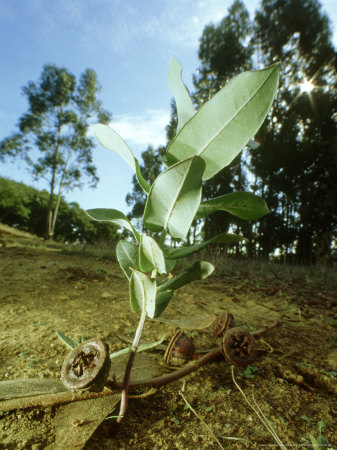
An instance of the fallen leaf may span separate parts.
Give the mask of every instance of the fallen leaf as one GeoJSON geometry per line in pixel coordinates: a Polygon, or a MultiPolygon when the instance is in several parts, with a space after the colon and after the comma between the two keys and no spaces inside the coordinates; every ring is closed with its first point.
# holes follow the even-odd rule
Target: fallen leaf
{"type": "Polygon", "coordinates": [[[174,319],[158,318],[152,320],[154,320],[172,325],[179,328],[187,330],[201,330],[211,326],[216,318],[215,314],[204,316],[199,316],[193,317],[189,319],[180,319],[178,320],[174,319]]]}

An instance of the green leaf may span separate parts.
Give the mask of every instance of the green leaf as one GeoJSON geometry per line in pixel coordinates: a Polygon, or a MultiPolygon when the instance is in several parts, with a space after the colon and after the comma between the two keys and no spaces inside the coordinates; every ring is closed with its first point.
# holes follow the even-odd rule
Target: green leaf
{"type": "Polygon", "coordinates": [[[175,417],[172,417],[169,419],[177,425],[181,424],[180,423],[179,419],[175,417]]]}
{"type": "Polygon", "coordinates": [[[143,233],[141,236],[141,240],[139,250],[139,259],[140,269],[144,272],[151,272],[154,268],[161,274],[166,274],[166,268],[164,256],[162,251],[154,239],[150,237],[143,233]]]}
{"type": "Polygon", "coordinates": [[[325,423],[321,420],[320,420],[317,425],[318,430],[320,434],[321,434],[324,427],[325,427],[325,423]]]}
{"type": "Polygon", "coordinates": [[[169,145],[166,154],[167,160],[171,163],[183,160],[193,155],[198,155],[202,157],[207,165],[202,180],[208,180],[231,162],[247,144],[250,139],[254,136],[262,124],[271,106],[278,84],[279,65],[277,64],[261,70],[242,73],[235,77],[209,101],[198,109],[196,113],[184,126],[169,145]]]}
{"type": "Polygon", "coordinates": [[[116,247],[116,255],[120,266],[124,272],[127,278],[130,280],[132,273],[132,269],[139,269],[138,258],[138,248],[132,243],[125,240],[120,240],[116,247]]]}
{"type": "Polygon", "coordinates": [[[192,265],[180,274],[177,276],[171,279],[159,286],[158,291],[175,290],[187,284],[192,281],[197,280],[201,280],[207,278],[214,270],[214,266],[208,262],[202,261],[198,261],[192,265]]]}
{"type": "Polygon", "coordinates": [[[177,111],[178,120],[177,133],[187,121],[193,116],[195,112],[191,98],[188,92],[186,87],[183,82],[182,77],[182,66],[180,62],[173,56],[170,64],[168,76],[168,82],[169,88],[175,100],[177,111]]]}
{"type": "Polygon", "coordinates": [[[151,279],[141,272],[137,270],[133,270],[130,280],[130,296],[131,308],[132,312],[136,312],[145,311],[148,317],[153,318],[155,313],[156,292],[157,290],[156,281],[151,279]]]}
{"type": "Polygon", "coordinates": [[[258,373],[258,368],[254,367],[255,366],[250,366],[248,365],[243,372],[244,376],[248,379],[250,378],[254,378],[256,373],[257,371],[258,373]]]}
{"type": "Polygon", "coordinates": [[[138,242],[140,242],[140,236],[131,223],[127,217],[121,212],[117,210],[113,209],[98,208],[96,209],[90,209],[85,212],[93,219],[99,221],[106,221],[114,223],[120,226],[124,227],[133,232],[134,235],[138,242]]]}
{"type": "Polygon", "coordinates": [[[247,239],[242,236],[226,233],[221,233],[208,240],[201,243],[186,247],[175,248],[169,249],[165,249],[165,258],[168,260],[172,260],[178,259],[189,256],[196,253],[200,251],[210,244],[213,243],[219,243],[228,244],[242,241],[247,239]]]}
{"type": "Polygon", "coordinates": [[[314,420],[310,418],[305,415],[301,415],[300,417],[301,419],[306,421],[310,423],[310,422],[314,420]]]}
{"type": "MultiPolygon", "coordinates": [[[[140,344],[137,349],[137,353],[144,351],[150,350],[151,349],[157,347],[162,344],[166,337],[165,335],[157,341],[148,343],[140,344]]],[[[131,353],[132,349],[132,345],[123,349],[110,354],[110,359],[112,359],[121,356],[121,355],[131,353]]]]}
{"type": "Polygon", "coordinates": [[[147,199],[144,212],[143,222],[146,227],[155,232],[162,231],[163,229],[168,230],[172,237],[177,238],[185,238],[195,215],[200,204],[202,187],[201,180],[205,165],[202,159],[198,155],[177,163],[158,176],[152,186],[147,199]]]}
{"type": "Polygon", "coordinates": [[[80,343],[74,339],[62,333],[61,331],[57,330],[56,331],[57,335],[59,338],[68,348],[73,349],[77,347],[80,343]]]}
{"type": "Polygon", "coordinates": [[[196,219],[201,219],[219,210],[224,210],[242,219],[249,220],[254,220],[263,216],[269,212],[268,206],[262,198],[252,193],[246,192],[234,192],[203,202],[200,205],[196,215],[196,219]]]}
{"type": "Polygon", "coordinates": [[[168,273],[172,272],[176,265],[178,261],[174,259],[167,259],[166,257],[166,265],[167,273],[168,273]]]}
{"type": "Polygon", "coordinates": [[[143,177],[141,173],[138,160],[134,156],[132,152],[126,143],[118,133],[108,126],[103,124],[95,124],[91,125],[98,140],[101,144],[103,146],[109,150],[118,153],[129,165],[136,173],[137,178],[140,185],[145,192],[148,193],[150,189],[149,185],[143,177]]]}
{"type": "Polygon", "coordinates": [[[157,292],[155,310],[154,317],[159,317],[164,311],[168,305],[173,295],[173,290],[167,290],[159,291],[157,287],[157,292]]]}

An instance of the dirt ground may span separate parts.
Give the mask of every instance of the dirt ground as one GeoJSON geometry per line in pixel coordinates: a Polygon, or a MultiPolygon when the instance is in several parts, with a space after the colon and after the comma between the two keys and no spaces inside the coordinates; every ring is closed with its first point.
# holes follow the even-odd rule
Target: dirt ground
{"type": "MultiPolygon", "coordinates": [[[[260,267],[220,264],[220,269],[207,280],[193,283],[177,291],[164,315],[168,320],[205,316],[223,311],[232,312],[238,326],[249,326],[251,331],[279,319],[282,324],[258,339],[258,356],[252,367],[245,371],[236,370],[236,380],[250,401],[254,398],[284,446],[311,447],[315,439],[324,448],[337,448],[337,290],[325,270],[318,276],[309,271],[285,270],[275,265],[260,267]]],[[[0,248],[0,339],[0,382],[28,378],[59,379],[62,362],[69,350],[57,336],[56,329],[80,342],[81,337],[100,339],[109,344],[111,353],[128,345],[119,338],[120,334],[132,338],[139,318],[129,312],[128,283],[114,260],[77,253],[65,253],[60,247],[48,248],[13,242],[0,248]]],[[[271,434],[260,421],[233,382],[229,364],[219,359],[184,378],[184,399],[181,394],[183,379],[158,389],[152,396],[130,400],[127,416],[119,433],[113,438],[109,437],[110,422],[105,422],[85,445],[85,449],[219,449],[215,436],[224,449],[273,448],[276,444],[271,434]]],[[[0,409],[0,449],[54,448],[56,406],[0,409]]],[[[175,333],[175,327],[170,324],[147,320],[142,342],[153,342],[165,335],[165,343],[175,333]]],[[[163,351],[156,349],[148,352],[149,358],[141,359],[135,371],[140,378],[153,365],[157,373],[164,374],[168,369],[162,366],[163,351]]],[[[196,346],[209,348],[219,344],[208,329],[188,331],[196,346]]],[[[123,374],[119,368],[117,379],[123,374]]]]}

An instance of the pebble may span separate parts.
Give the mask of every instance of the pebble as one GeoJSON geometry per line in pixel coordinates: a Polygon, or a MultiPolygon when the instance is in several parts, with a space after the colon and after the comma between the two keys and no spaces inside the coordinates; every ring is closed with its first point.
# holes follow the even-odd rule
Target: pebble
{"type": "Polygon", "coordinates": [[[67,301],[71,299],[66,295],[60,295],[56,297],[56,300],[59,301],[67,301]]]}
{"type": "Polygon", "coordinates": [[[100,297],[103,299],[107,299],[105,300],[111,299],[113,298],[113,294],[112,294],[109,292],[103,292],[100,297]]]}

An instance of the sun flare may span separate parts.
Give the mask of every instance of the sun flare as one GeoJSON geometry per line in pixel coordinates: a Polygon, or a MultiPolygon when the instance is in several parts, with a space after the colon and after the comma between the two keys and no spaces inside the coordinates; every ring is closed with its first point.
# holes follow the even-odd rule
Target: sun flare
{"type": "Polygon", "coordinates": [[[309,80],[305,80],[304,82],[300,84],[301,93],[302,92],[311,93],[311,92],[314,88],[315,87],[313,83],[309,80]]]}

